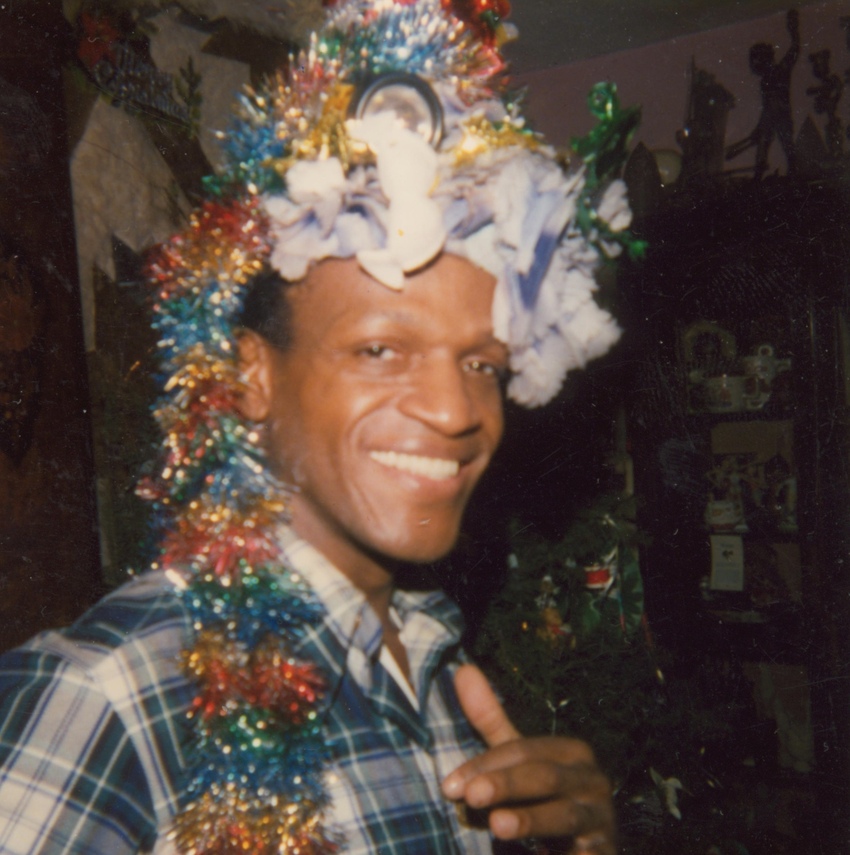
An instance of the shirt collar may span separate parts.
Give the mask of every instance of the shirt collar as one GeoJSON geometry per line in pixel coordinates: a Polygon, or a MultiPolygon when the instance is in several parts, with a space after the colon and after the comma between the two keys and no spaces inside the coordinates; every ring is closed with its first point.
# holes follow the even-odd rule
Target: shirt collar
{"type": "MultiPolygon", "coordinates": [[[[379,619],[367,602],[364,594],[352,581],[311,544],[296,535],[289,526],[281,526],[278,536],[284,561],[305,579],[326,611],[328,625],[343,647],[351,646],[360,649],[370,658],[378,654],[382,641],[382,631],[379,619]]],[[[443,636],[441,646],[459,642],[463,629],[463,621],[459,608],[441,591],[406,591],[397,589],[393,594],[391,602],[399,616],[403,628],[414,615],[426,616],[437,623],[433,628],[435,634],[443,636]]]]}

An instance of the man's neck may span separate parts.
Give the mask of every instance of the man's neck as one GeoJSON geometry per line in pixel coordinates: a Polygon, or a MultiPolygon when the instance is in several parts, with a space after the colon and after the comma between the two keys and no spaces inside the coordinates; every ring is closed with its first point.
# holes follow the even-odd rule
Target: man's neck
{"type": "Polygon", "coordinates": [[[316,523],[310,516],[298,513],[298,505],[296,500],[292,510],[291,526],[296,535],[306,541],[317,550],[354,584],[363,594],[385,628],[391,625],[390,614],[390,605],[395,587],[394,574],[382,561],[344,539],[329,537],[325,529],[316,523]]]}
{"type": "Polygon", "coordinates": [[[320,552],[364,594],[367,602],[376,614],[382,625],[384,643],[398,665],[407,681],[411,683],[410,667],[406,651],[400,639],[398,627],[392,617],[390,611],[392,596],[395,589],[394,574],[380,561],[346,541],[326,536],[325,530],[314,524],[310,516],[297,513],[297,501],[293,507],[291,524],[293,532],[320,552]]]}

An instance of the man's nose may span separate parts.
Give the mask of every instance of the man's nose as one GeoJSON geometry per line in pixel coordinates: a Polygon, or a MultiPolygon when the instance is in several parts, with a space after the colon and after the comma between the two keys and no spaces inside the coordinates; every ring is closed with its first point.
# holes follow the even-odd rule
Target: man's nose
{"type": "Polygon", "coordinates": [[[447,436],[459,436],[475,430],[481,425],[481,407],[465,367],[454,358],[441,356],[427,358],[411,376],[410,384],[400,401],[399,408],[403,413],[424,423],[447,436]]]}

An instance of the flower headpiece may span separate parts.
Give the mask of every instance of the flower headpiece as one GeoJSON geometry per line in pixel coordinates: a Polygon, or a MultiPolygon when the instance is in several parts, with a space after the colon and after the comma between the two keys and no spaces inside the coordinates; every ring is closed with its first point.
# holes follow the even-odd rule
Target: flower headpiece
{"type": "MultiPolygon", "coordinates": [[[[594,302],[594,271],[603,256],[616,254],[631,221],[621,181],[609,185],[606,196],[589,187],[585,169],[566,173],[551,150],[527,125],[502,84],[504,65],[495,45],[496,34],[479,19],[476,31],[435,0],[347,0],[331,10],[324,25],[287,73],[241,98],[240,117],[225,138],[231,163],[215,184],[222,192],[235,185],[248,191],[268,218],[272,265],[287,281],[302,279],[314,262],[329,257],[355,257],[366,272],[390,288],[403,288],[404,274],[416,270],[444,250],[467,258],[494,275],[498,282],[493,308],[495,332],[511,353],[509,396],[527,407],[546,403],[558,392],[567,372],[606,352],[620,334],[613,319],[594,302]],[[595,231],[581,228],[580,209],[594,208],[595,231]],[[598,241],[599,228],[614,240],[598,241]]],[[[493,12],[484,21],[499,21],[493,12]]]]}
{"type": "MultiPolygon", "coordinates": [[[[283,562],[274,529],[286,514],[287,491],[266,466],[258,435],[237,410],[240,382],[234,335],[252,278],[271,266],[290,282],[304,277],[312,264],[327,257],[355,257],[364,270],[389,288],[404,288],[404,277],[446,250],[467,258],[497,278],[493,315],[495,334],[509,346],[512,374],[508,394],[528,407],[545,403],[557,392],[567,371],[606,351],[619,335],[615,322],[594,300],[594,270],[603,257],[630,245],[623,183],[600,184],[595,158],[613,137],[578,149],[582,166],[568,174],[539,136],[530,131],[502,85],[503,63],[497,49],[505,0],[344,0],[334,6],[304,52],[291,58],[289,70],[242,96],[233,127],[222,136],[228,165],[208,183],[211,198],[196,211],[188,228],[158,249],[149,264],[165,391],[154,412],[165,437],[158,471],[139,490],[172,518],[157,562],[176,583],[194,625],[194,638],[183,659],[186,672],[200,689],[191,710],[196,742],[187,754],[188,782],[173,833],[179,850],[196,855],[235,851],[311,855],[334,851],[334,838],[323,829],[325,747],[321,724],[325,683],[313,667],[292,657],[293,646],[322,610],[309,589],[283,562]]],[[[594,96],[606,101],[609,126],[617,111],[613,90],[604,87],[594,96]]]]}

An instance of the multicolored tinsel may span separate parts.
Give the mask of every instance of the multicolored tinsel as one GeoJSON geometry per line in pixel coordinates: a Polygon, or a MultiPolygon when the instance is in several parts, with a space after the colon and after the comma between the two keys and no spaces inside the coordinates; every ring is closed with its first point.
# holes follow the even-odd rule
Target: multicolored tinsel
{"type": "Polygon", "coordinates": [[[194,217],[188,230],[161,247],[148,265],[155,290],[154,325],[159,331],[165,394],[154,412],[164,434],[160,472],[142,484],[139,492],[173,514],[173,523],[163,539],[159,566],[166,568],[178,587],[193,624],[194,642],[184,653],[184,669],[199,689],[189,715],[194,721],[194,743],[186,750],[188,785],[172,832],[179,851],[196,855],[241,852],[282,855],[326,855],[337,848],[320,821],[326,801],[322,777],[328,756],[316,710],[325,684],[313,664],[296,661],[288,650],[320,613],[320,607],[297,574],[283,566],[274,532],[286,517],[287,490],[265,467],[258,434],[237,411],[240,383],[234,336],[247,282],[261,269],[269,256],[266,221],[254,202],[208,203],[194,217]]]}
{"type": "Polygon", "coordinates": [[[288,73],[282,72],[258,89],[248,89],[241,97],[236,122],[221,137],[228,164],[221,173],[208,179],[208,188],[215,194],[226,194],[234,188],[260,194],[284,189],[286,169],[297,161],[339,157],[346,166],[350,163],[345,126],[350,100],[357,84],[384,73],[401,72],[423,76],[434,83],[446,85],[460,102],[468,105],[492,96],[505,63],[492,41],[481,41],[472,28],[450,14],[434,14],[434,3],[417,1],[405,3],[388,0],[339,3],[333,7],[322,30],[314,35],[308,48],[292,60],[288,73]]]}

